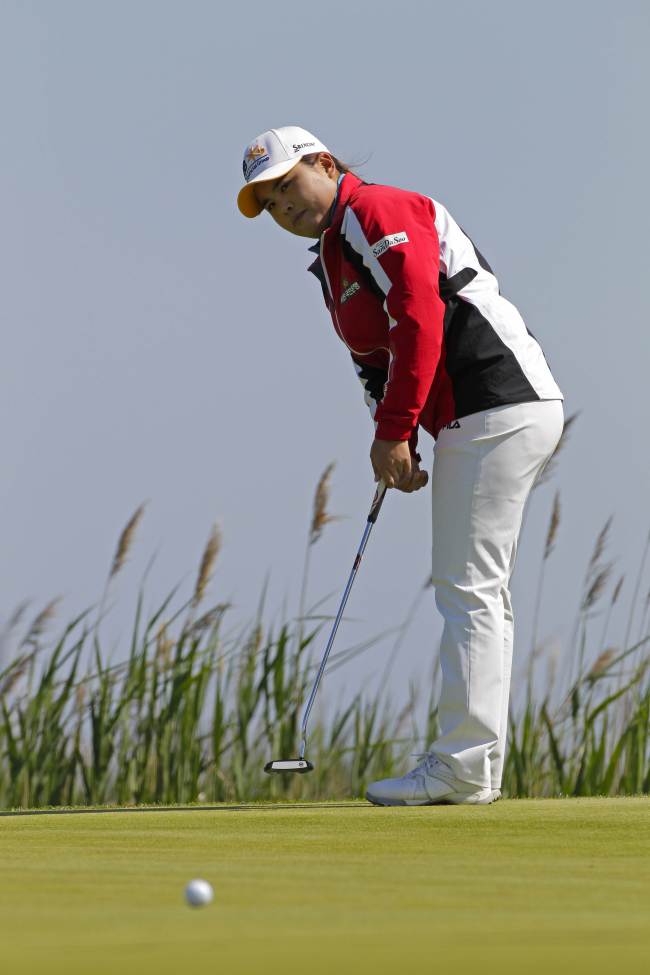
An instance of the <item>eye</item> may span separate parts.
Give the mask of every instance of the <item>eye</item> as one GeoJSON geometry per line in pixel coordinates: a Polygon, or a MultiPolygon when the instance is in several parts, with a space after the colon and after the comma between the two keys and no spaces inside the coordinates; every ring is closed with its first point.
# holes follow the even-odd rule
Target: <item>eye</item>
{"type": "Polygon", "coordinates": [[[290,184],[290,181],[289,181],[282,183],[280,188],[282,193],[290,184]]]}

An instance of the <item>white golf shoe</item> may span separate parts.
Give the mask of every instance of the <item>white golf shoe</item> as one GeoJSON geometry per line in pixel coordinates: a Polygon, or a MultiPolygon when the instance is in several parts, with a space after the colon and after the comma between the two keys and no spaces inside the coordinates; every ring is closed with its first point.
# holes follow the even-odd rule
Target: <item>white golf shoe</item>
{"type": "Polygon", "coordinates": [[[414,756],[422,761],[405,775],[399,778],[381,780],[370,784],[365,796],[371,803],[384,806],[446,804],[487,804],[501,798],[501,791],[488,788],[480,788],[472,784],[458,780],[444,762],[429,753],[425,753],[414,756]]]}

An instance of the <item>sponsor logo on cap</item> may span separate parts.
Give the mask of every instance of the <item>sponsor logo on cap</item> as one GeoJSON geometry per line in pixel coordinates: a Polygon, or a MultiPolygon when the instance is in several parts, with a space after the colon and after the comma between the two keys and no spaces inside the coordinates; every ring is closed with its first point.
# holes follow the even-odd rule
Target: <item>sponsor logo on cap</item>
{"type": "Polygon", "coordinates": [[[246,157],[249,162],[253,161],[257,158],[266,154],[266,148],[258,144],[251,147],[247,150],[246,157]]]}
{"type": "Polygon", "coordinates": [[[293,144],[293,151],[298,152],[303,149],[317,144],[313,141],[299,144],[293,144]]]}
{"type": "Polygon", "coordinates": [[[409,242],[409,239],[406,232],[402,231],[385,237],[375,243],[372,247],[372,252],[375,257],[378,258],[388,249],[397,245],[409,242]]]}
{"type": "Polygon", "coordinates": [[[266,148],[261,145],[257,144],[250,147],[246,152],[243,164],[243,171],[245,179],[248,181],[252,175],[259,167],[263,163],[269,160],[269,156],[266,148]]]}

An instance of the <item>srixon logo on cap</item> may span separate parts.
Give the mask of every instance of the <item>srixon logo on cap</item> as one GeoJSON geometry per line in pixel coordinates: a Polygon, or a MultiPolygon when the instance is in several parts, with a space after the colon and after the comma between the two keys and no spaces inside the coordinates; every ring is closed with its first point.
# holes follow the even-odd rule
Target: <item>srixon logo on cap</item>
{"type": "Polygon", "coordinates": [[[293,144],[293,151],[298,152],[305,148],[316,145],[314,141],[309,142],[298,144],[293,144]]]}
{"type": "Polygon", "coordinates": [[[267,150],[264,146],[257,144],[250,147],[246,152],[243,164],[243,171],[245,179],[248,181],[254,172],[263,162],[268,161],[269,157],[267,150]]]}

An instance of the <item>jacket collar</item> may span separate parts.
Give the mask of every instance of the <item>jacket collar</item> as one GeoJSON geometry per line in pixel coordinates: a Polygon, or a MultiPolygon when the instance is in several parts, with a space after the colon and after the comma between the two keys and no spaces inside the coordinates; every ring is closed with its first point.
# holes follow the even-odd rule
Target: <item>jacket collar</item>
{"type": "MultiPolygon", "coordinates": [[[[356,188],[365,182],[354,174],[349,172],[341,175],[339,179],[336,194],[328,215],[326,230],[339,223],[342,217],[350,197],[356,188]]],[[[320,249],[320,239],[308,249],[311,252],[318,253],[320,249]]]]}
{"type": "MultiPolygon", "coordinates": [[[[328,221],[325,229],[328,230],[340,224],[346,207],[351,195],[364,181],[352,173],[345,173],[339,179],[337,192],[328,215],[328,221]]],[[[317,254],[317,258],[307,269],[316,275],[324,286],[324,280],[320,263],[320,239],[308,248],[308,252],[317,254]]]]}
{"type": "Polygon", "coordinates": [[[365,182],[353,173],[347,172],[340,180],[336,196],[332,207],[332,211],[326,229],[329,229],[341,221],[346,207],[354,191],[365,182]]]}

